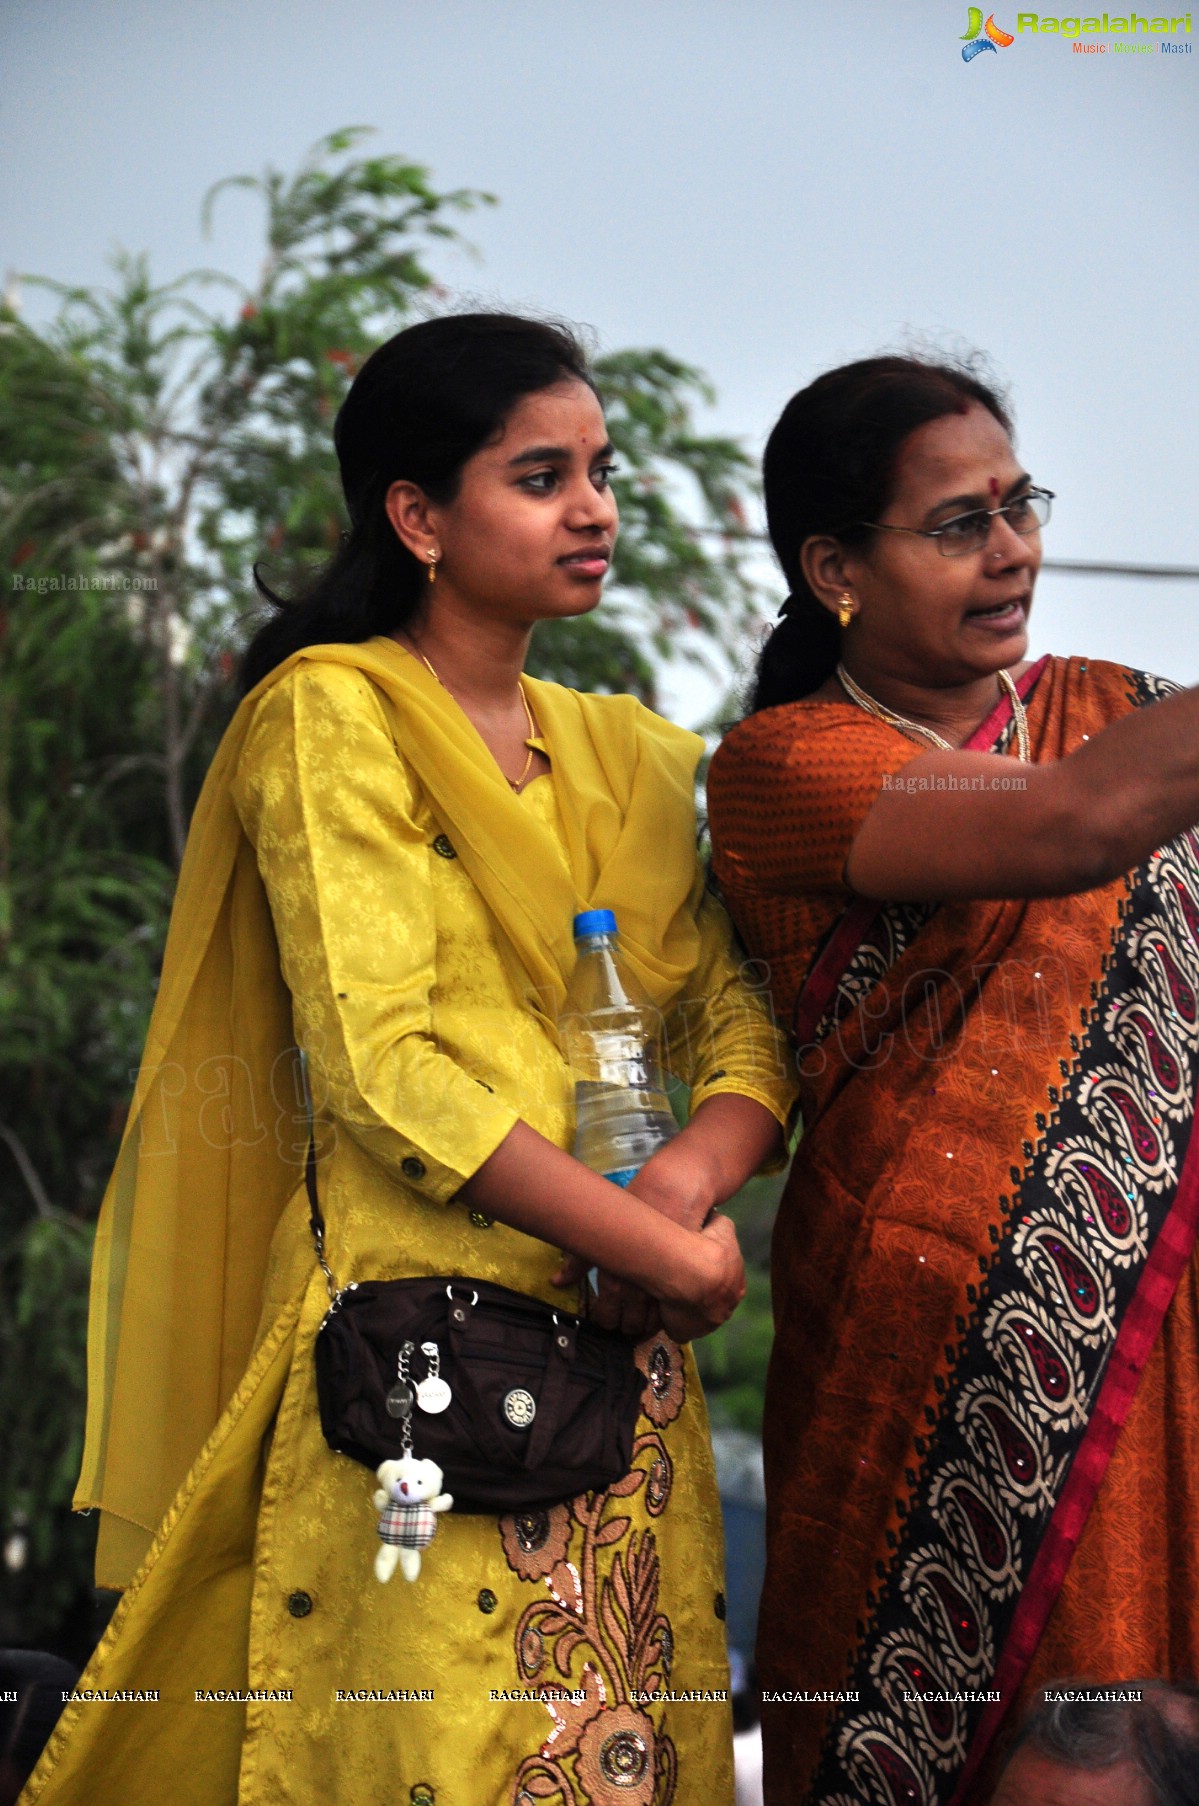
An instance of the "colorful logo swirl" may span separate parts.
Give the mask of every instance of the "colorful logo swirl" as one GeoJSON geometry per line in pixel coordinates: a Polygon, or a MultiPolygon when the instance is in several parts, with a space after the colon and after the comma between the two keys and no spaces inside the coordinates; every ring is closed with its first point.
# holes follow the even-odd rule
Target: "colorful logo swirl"
{"type": "Polygon", "coordinates": [[[963,46],[962,53],[963,62],[968,63],[985,50],[993,52],[999,47],[1009,47],[1014,41],[1014,36],[996,25],[993,14],[987,17],[984,25],[982,10],[980,6],[970,6],[968,10],[968,31],[962,35],[963,46]]]}

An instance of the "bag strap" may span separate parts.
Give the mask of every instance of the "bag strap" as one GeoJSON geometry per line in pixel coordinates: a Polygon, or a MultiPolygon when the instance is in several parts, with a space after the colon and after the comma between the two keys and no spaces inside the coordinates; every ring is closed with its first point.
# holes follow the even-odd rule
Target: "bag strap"
{"type": "Polygon", "coordinates": [[[302,1048],[297,1048],[299,1072],[302,1086],[308,1132],[308,1143],[305,1164],[305,1182],[309,1204],[310,1227],[318,1264],[325,1278],[331,1311],[339,1308],[343,1292],[327,1262],[325,1251],[325,1222],[320,1208],[317,1184],[317,1164],[314,1109],[308,1075],[307,1055],[302,1048]]]}

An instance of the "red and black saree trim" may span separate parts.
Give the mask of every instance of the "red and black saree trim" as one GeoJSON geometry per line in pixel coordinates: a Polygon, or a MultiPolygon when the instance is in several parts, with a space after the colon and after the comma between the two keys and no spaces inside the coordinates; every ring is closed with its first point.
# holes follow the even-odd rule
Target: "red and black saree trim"
{"type": "MultiPolygon", "coordinates": [[[[992,1206],[991,1242],[936,1383],[937,1405],[930,1405],[875,1573],[844,1685],[856,1697],[827,1728],[809,1799],[814,1806],[948,1806],[963,1793],[1036,1648],[1151,1348],[1195,1239],[1199,1213],[1199,1145],[1192,1136],[1199,1032],[1199,832],[1191,831],[1154,855],[1128,882],[1127,895],[1085,1018],[1036,1121],[1037,1139],[1016,1150],[1009,1189],[992,1206]]],[[[1165,687],[1134,674],[1135,701],[1152,701],[1165,687]]]]}

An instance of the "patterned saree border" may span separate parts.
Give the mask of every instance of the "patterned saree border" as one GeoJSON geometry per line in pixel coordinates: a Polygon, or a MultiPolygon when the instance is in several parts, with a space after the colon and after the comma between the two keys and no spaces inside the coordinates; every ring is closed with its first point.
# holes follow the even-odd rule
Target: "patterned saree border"
{"type": "MultiPolygon", "coordinates": [[[[900,1526],[877,1569],[846,1683],[861,1702],[828,1726],[809,1800],[825,1806],[940,1806],[960,1798],[965,1770],[1004,1716],[989,1700],[997,1679],[1012,1687],[1026,1671],[1199,1225],[1199,1140],[1192,1132],[1199,1025],[1199,832],[1190,831],[1154,854],[1131,880],[1088,1006],[1037,1121],[1037,1143],[1024,1142],[1024,1167],[1011,1167],[1012,1193],[998,1199],[1004,1218],[956,1325],[958,1340],[914,1444],[917,1466],[906,1470],[907,1492],[895,1504],[900,1526]]],[[[1149,703],[1166,687],[1130,672],[1131,702],[1149,703]]]]}
{"type": "MultiPolygon", "coordinates": [[[[1086,1436],[1077,1454],[1052,1519],[1031,1568],[991,1682],[991,1689],[1002,1696],[1017,1690],[1034,1655],[1130,1407],[1144,1367],[1199,1234],[1199,1138],[1192,1137],[1174,1206],[1160,1232],[1136,1293],[1125,1314],[1086,1436]]],[[[966,1793],[1007,1711],[1002,1699],[984,1708],[950,1806],[957,1806],[966,1793]]]]}

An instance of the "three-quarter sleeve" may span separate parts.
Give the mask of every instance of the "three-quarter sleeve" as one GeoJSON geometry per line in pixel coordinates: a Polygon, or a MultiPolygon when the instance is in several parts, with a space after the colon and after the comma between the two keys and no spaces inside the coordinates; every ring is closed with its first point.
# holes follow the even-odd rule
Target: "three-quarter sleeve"
{"type": "Polygon", "coordinates": [[[700,956],[687,984],[667,1014],[667,1056],[671,1071],[691,1086],[691,1111],[708,1098],[724,1093],[752,1097],[772,1112],[786,1131],[792,1122],[797,1087],[788,1042],[775,1026],[762,972],[737,949],[729,917],[715,895],[704,893],[697,915],[700,938],[700,956]]]}
{"type": "Polygon", "coordinates": [[[234,786],[234,799],[257,857],[269,899],[284,977],[292,994],[296,1035],[308,1058],[317,1102],[399,1181],[434,1202],[449,1200],[507,1136],[519,1114],[466,1072],[440,1045],[433,1031],[437,929],[429,870],[429,828],[412,775],[395,747],[377,694],[364,675],[347,667],[302,664],[271,688],[258,706],[234,786]]]}

